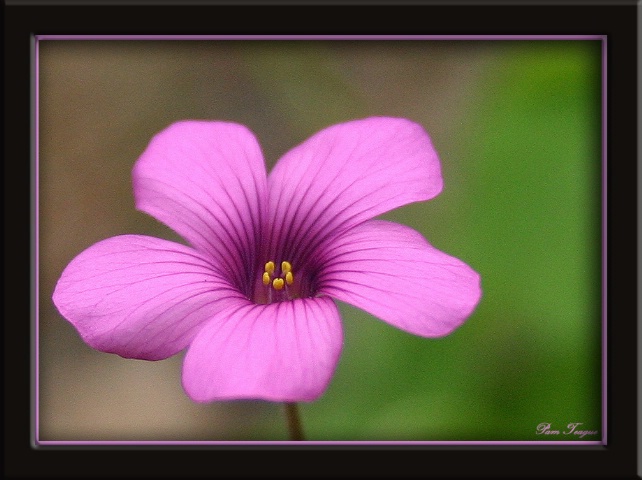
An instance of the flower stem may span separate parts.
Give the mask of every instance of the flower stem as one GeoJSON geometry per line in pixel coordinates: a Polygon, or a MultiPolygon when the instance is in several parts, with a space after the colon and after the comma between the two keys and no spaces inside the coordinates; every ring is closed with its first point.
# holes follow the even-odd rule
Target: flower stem
{"type": "Polygon", "coordinates": [[[296,441],[300,441],[304,440],[304,437],[302,427],[299,416],[297,403],[287,402],[285,405],[285,411],[287,419],[288,428],[290,439],[296,441]]]}

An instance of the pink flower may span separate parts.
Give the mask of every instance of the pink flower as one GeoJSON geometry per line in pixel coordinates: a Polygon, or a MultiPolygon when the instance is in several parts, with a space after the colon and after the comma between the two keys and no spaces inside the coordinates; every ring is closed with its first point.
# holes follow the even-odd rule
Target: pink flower
{"type": "Polygon", "coordinates": [[[283,156],[268,177],[258,142],[249,130],[235,123],[196,121],[177,122],[155,136],[133,168],[133,183],[136,207],[169,226],[189,242],[190,246],[141,235],[123,235],[101,241],[78,255],[64,270],[52,298],[60,313],[73,324],[85,342],[95,349],[129,358],[160,360],[188,348],[183,365],[183,387],[196,402],[245,398],[293,402],[314,400],[324,392],[339,360],[343,341],[341,322],[335,299],[350,303],[396,327],[416,335],[435,338],[449,334],[468,318],[481,296],[479,275],[463,262],[432,247],[419,233],[407,227],[372,218],[407,203],[428,200],[442,191],[439,157],[422,127],[405,119],[375,117],[339,124],[321,131],[283,156]]]}

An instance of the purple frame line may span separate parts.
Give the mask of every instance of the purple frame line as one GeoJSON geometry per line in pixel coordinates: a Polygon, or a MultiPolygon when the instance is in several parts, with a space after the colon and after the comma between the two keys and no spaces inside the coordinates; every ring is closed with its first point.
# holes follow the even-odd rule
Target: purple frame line
{"type": "Polygon", "coordinates": [[[605,39],[605,35],[392,35],[386,36],[374,35],[253,35],[36,35],[37,40],[137,40],[141,41],[148,40],[276,40],[601,40],[605,39]]]}
{"type": "Polygon", "coordinates": [[[601,120],[602,126],[601,132],[602,140],[602,221],[601,229],[602,233],[602,286],[601,290],[602,294],[602,410],[602,445],[607,445],[607,342],[607,214],[607,110],[607,39],[605,35],[602,39],[602,104],[601,120]]]}
{"type": "Polygon", "coordinates": [[[343,445],[347,446],[370,445],[432,445],[441,446],[445,445],[462,446],[488,445],[493,446],[529,446],[574,445],[602,445],[602,441],[579,441],[529,441],[517,442],[495,441],[383,441],[87,441],[83,442],[73,441],[41,441],[38,445],[49,445],[53,446],[72,445],[129,445],[133,446],[142,445],[170,446],[227,445],[298,445],[343,445]]]}
{"type": "Polygon", "coordinates": [[[33,243],[34,253],[35,273],[33,293],[34,305],[34,321],[33,319],[35,346],[35,355],[30,356],[35,360],[35,369],[33,381],[35,398],[31,401],[36,403],[32,407],[35,412],[32,418],[34,424],[31,430],[33,433],[32,444],[38,445],[39,436],[39,408],[40,404],[39,377],[39,289],[39,193],[39,43],[37,37],[33,40],[34,44],[32,64],[34,71],[34,77],[32,80],[32,86],[34,94],[34,104],[35,108],[34,117],[34,132],[35,138],[34,145],[33,160],[35,169],[33,186],[34,190],[33,195],[35,208],[34,217],[34,239],[33,243]]]}
{"type": "Polygon", "coordinates": [[[438,445],[471,446],[477,445],[506,446],[607,445],[607,365],[607,300],[606,296],[607,274],[607,218],[606,214],[607,192],[607,126],[606,122],[607,104],[607,35],[414,35],[406,36],[392,35],[388,36],[366,35],[300,35],[296,36],[278,35],[76,35],[34,35],[34,75],[33,82],[35,102],[34,123],[34,162],[35,170],[33,187],[35,207],[34,218],[34,304],[35,356],[35,369],[33,381],[35,399],[32,403],[34,425],[32,442],[34,446],[95,445],[155,445],[159,446],[236,445],[438,445]],[[41,40],[230,40],[459,40],[600,40],[602,44],[602,130],[602,264],[602,409],[602,441],[393,441],[306,441],[302,442],[286,441],[43,441],[39,440],[39,303],[38,299],[39,285],[39,175],[39,44],[41,40]]]}

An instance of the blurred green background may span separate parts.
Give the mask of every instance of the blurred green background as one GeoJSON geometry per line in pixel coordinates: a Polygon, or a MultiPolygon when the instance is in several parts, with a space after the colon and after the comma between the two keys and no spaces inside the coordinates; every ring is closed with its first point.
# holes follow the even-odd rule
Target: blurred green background
{"type": "Polygon", "coordinates": [[[468,322],[447,338],[433,339],[414,337],[342,303],[345,336],[344,354],[328,390],[318,401],[300,406],[305,433],[308,440],[569,440],[569,436],[537,436],[536,425],[550,422],[554,429],[582,421],[582,428],[600,432],[583,440],[601,440],[601,45],[596,41],[48,41],[39,42],[39,434],[40,440],[287,440],[282,405],[247,401],[195,404],[183,393],[180,381],[182,354],[160,362],[128,360],[91,350],[54,308],[50,297],[58,277],[71,258],[100,239],[124,233],[146,234],[182,242],[174,232],[134,209],[130,169],[153,135],[179,119],[229,120],[247,125],[258,137],[270,168],[282,154],[323,127],[356,118],[378,115],[406,117],[424,125],[441,157],[445,188],[433,201],[410,205],[384,216],[419,230],[436,247],[467,262],[482,275],[484,298],[468,322]]]}

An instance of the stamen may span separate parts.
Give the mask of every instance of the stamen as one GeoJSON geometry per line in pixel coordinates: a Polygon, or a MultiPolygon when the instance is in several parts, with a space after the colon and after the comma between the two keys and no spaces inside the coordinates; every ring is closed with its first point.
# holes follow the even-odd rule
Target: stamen
{"type": "Polygon", "coordinates": [[[284,280],[281,278],[275,278],[272,283],[272,285],[275,290],[279,290],[283,289],[284,285],[284,280]]]}
{"type": "MultiPolygon", "coordinates": [[[[279,291],[284,289],[286,285],[291,286],[294,282],[294,277],[291,263],[287,261],[282,261],[280,265],[280,271],[276,270],[276,265],[274,261],[268,261],[264,267],[264,271],[262,275],[262,282],[264,286],[269,287],[271,283],[272,289],[279,291]]],[[[267,295],[271,296],[271,292],[267,295]]]]}

